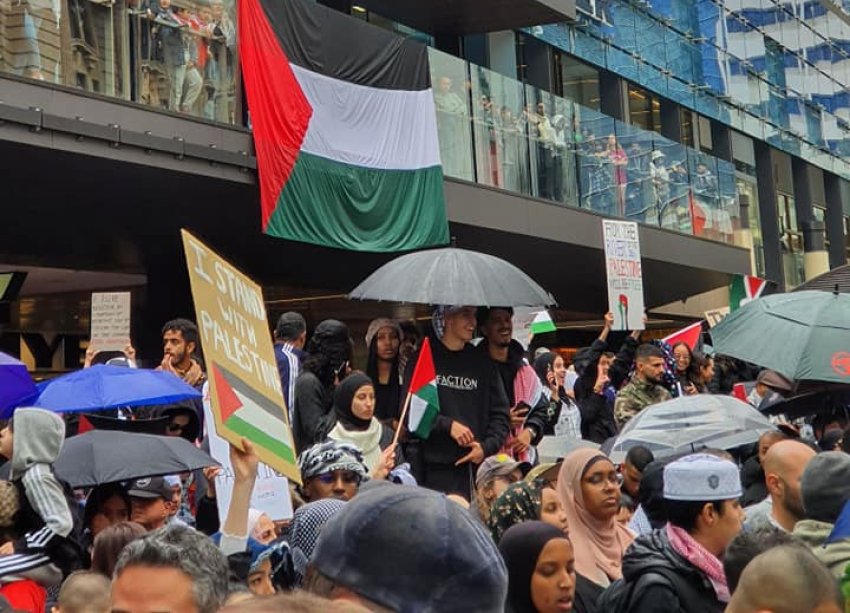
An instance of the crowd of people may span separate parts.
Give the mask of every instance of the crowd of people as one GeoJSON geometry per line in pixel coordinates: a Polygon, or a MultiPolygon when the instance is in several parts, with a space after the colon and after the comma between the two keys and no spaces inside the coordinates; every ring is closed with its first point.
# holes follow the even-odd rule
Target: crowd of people
{"type": "MultiPolygon", "coordinates": [[[[754,449],[716,449],[656,458],[651,449],[637,444],[617,463],[600,446],[648,407],[677,396],[729,391],[731,366],[682,344],[642,343],[639,330],[627,335],[616,353],[608,351],[613,317],[607,313],[599,338],[570,359],[540,346],[530,354],[513,336],[512,308],[436,307],[429,329],[383,317],[370,323],[365,336],[365,370],[353,369],[354,342],[345,323],[326,319],[309,332],[302,314],[284,312],[273,331],[277,361],[297,449],[301,483],[291,489],[293,519],[279,522],[250,505],[260,466],[250,440],[229,448],[234,486],[223,518],[216,503],[216,467],[173,475],[151,475],[76,491],[54,475],[52,464],[79,423],[45,409],[19,407],[0,433],[0,454],[9,462],[7,481],[0,481],[0,610],[64,612],[366,611],[619,612],[842,612],[844,585],[850,585],[850,456],[843,451],[843,422],[822,420],[812,428],[817,444],[788,422],[762,435],[754,449]],[[427,336],[435,369],[440,411],[428,433],[409,432],[405,400],[427,336]],[[538,453],[537,446],[548,436],[576,443],[554,462],[538,453]]],[[[197,326],[180,318],[162,327],[163,355],[157,366],[201,390],[207,384],[197,326]]],[[[203,447],[209,427],[198,401],[158,407],[114,410],[103,417],[131,425],[162,419],[165,432],[203,447]]],[[[782,376],[763,370],[750,398],[754,403],[782,390],[782,376]]],[[[138,367],[130,346],[122,355],[88,351],[85,366],[98,363],[138,367]]]]}

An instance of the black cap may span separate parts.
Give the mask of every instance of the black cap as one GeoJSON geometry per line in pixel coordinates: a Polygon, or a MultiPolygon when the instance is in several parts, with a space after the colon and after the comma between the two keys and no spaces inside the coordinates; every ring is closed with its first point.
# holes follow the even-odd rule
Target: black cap
{"type": "Polygon", "coordinates": [[[162,498],[167,501],[171,500],[173,493],[172,487],[168,483],[163,477],[147,477],[138,479],[132,482],[127,492],[130,497],[142,498],[149,499],[162,498]]]}

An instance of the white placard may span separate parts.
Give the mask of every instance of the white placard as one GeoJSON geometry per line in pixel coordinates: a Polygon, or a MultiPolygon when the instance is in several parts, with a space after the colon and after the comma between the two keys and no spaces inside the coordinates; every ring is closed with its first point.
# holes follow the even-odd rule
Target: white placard
{"type": "MultiPolygon", "coordinates": [[[[265,512],[274,521],[293,519],[293,512],[288,480],[273,469],[261,462],[258,469],[258,475],[249,507],[265,512]]],[[[204,385],[204,405],[206,432],[209,442],[211,456],[221,464],[222,472],[216,479],[216,498],[220,521],[224,523],[231,500],[234,482],[234,474],[229,458],[229,443],[215,432],[213,417],[210,409],[208,393],[208,384],[204,385]]]]}
{"type": "Polygon", "coordinates": [[[123,351],[130,342],[131,304],[131,292],[109,292],[105,293],[91,293],[91,344],[97,351],[123,351]]]}
{"type": "Polygon", "coordinates": [[[644,299],[638,226],[635,222],[603,220],[603,233],[608,289],[609,310],[614,316],[614,330],[644,330],[644,299]]]}
{"type": "Polygon", "coordinates": [[[512,319],[513,339],[518,341],[522,345],[524,349],[527,349],[533,337],[533,333],[531,329],[532,324],[536,315],[536,311],[528,307],[515,307],[512,319]]]}

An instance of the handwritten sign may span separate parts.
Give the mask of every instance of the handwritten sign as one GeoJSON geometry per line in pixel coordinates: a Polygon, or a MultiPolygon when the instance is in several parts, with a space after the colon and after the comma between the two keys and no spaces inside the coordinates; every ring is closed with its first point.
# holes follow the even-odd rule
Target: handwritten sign
{"type": "Polygon", "coordinates": [[[261,288],[248,277],[188,232],[182,229],[182,236],[203,352],[206,357],[212,409],[216,433],[233,445],[241,445],[242,437],[251,441],[262,461],[285,476],[300,483],[300,473],[297,467],[295,449],[287,415],[261,288]]]}
{"type": "MultiPolygon", "coordinates": [[[[265,512],[273,521],[286,520],[293,518],[293,512],[288,480],[266,464],[260,463],[256,480],[249,507],[265,512]]],[[[221,474],[216,479],[216,500],[220,518],[223,522],[227,515],[231,500],[235,477],[229,458],[229,444],[210,428],[207,433],[211,456],[221,464],[222,468],[221,474]]],[[[205,423],[210,424],[215,423],[209,400],[208,384],[204,393],[205,423]]]]}
{"type": "Polygon", "coordinates": [[[131,307],[131,292],[110,292],[108,293],[93,293],[91,297],[91,344],[99,351],[123,351],[130,341],[131,307]]]}
{"type": "Polygon", "coordinates": [[[608,287],[609,309],[614,315],[614,330],[644,330],[644,298],[638,225],[634,222],[603,220],[603,233],[608,287]]]}

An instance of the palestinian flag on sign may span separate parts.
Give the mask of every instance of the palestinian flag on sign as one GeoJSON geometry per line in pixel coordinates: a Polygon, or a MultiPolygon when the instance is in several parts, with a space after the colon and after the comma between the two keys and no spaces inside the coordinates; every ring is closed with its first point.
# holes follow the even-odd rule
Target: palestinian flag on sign
{"type": "Polygon", "coordinates": [[[730,285],[730,312],[733,312],[752,300],[761,296],[767,284],[766,280],[751,276],[736,275],[730,285]]]}
{"type": "Polygon", "coordinates": [[[254,444],[265,448],[279,457],[295,463],[295,452],[289,444],[290,438],[282,408],[253,389],[236,375],[215,362],[211,362],[210,371],[219,405],[219,410],[223,425],[254,444]]]}
{"type": "Polygon", "coordinates": [[[431,89],[427,48],[415,40],[401,37],[309,0],[239,0],[239,51],[258,163],[263,230],[272,236],[333,247],[363,251],[391,252],[449,243],[434,102],[431,89]]]}
{"type": "Polygon", "coordinates": [[[547,310],[537,312],[531,324],[531,333],[534,335],[555,331],[557,328],[547,310]]]}
{"type": "Polygon", "coordinates": [[[432,428],[440,411],[436,374],[429,338],[425,336],[413,373],[409,390],[410,398],[408,430],[420,438],[425,439],[429,436],[432,428]]]}

